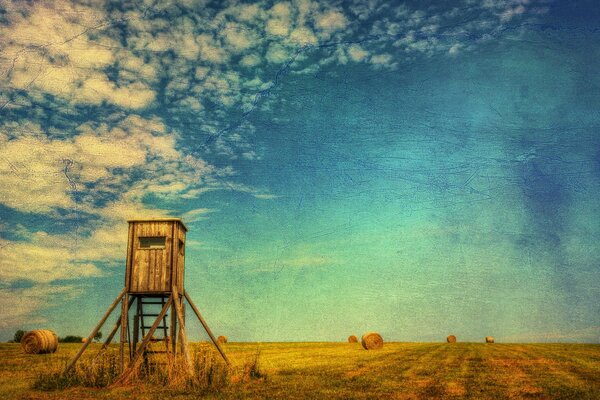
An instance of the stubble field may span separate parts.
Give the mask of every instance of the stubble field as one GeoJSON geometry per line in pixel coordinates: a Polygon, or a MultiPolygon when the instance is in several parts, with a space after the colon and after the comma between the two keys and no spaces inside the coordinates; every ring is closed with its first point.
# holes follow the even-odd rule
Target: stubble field
{"type": "MultiPolygon", "coordinates": [[[[76,387],[61,390],[45,391],[31,389],[33,382],[46,371],[60,368],[80,347],[76,344],[61,344],[57,353],[50,355],[24,355],[17,344],[0,344],[0,399],[162,399],[166,398],[187,399],[205,398],[224,399],[488,399],[600,399],[600,345],[578,344],[552,344],[416,343],[386,343],[383,349],[375,351],[365,351],[356,343],[229,343],[224,348],[238,370],[258,353],[260,369],[267,377],[231,383],[215,392],[200,393],[178,388],[139,384],[112,389],[103,389],[76,387]]],[[[99,346],[94,344],[85,353],[92,356],[99,346]]],[[[207,346],[195,343],[191,351],[207,346]]]]}

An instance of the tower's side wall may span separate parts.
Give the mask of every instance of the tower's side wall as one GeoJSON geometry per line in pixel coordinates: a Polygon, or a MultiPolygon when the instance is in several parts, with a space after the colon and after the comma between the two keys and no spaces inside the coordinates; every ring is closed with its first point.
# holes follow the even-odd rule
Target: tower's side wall
{"type": "Polygon", "coordinates": [[[185,252],[186,233],[185,229],[182,224],[177,224],[175,228],[175,232],[176,240],[174,240],[174,247],[173,258],[174,262],[173,267],[173,282],[177,287],[181,294],[184,287],[184,272],[185,252]]]}

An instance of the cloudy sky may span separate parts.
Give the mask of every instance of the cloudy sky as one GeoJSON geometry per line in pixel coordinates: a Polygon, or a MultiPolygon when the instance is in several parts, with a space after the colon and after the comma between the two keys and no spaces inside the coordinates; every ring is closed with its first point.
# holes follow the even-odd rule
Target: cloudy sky
{"type": "MultiPolygon", "coordinates": [[[[216,333],[246,341],[343,340],[346,336],[376,329],[388,340],[434,341],[453,333],[461,340],[479,340],[487,334],[505,341],[600,341],[600,74],[600,15],[593,1],[524,0],[386,1],[182,1],[150,0],[132,5],[100,0],[24,2],[0,0],[0,338],[8,341],[16,329],[50,328],[61,334],[87,335],[123,286],[127,218],[181,216],[189,227],[186,266],[186,287],[216,333]]],[[[192,322],[192,340],[203,338],[192,322]]]]}

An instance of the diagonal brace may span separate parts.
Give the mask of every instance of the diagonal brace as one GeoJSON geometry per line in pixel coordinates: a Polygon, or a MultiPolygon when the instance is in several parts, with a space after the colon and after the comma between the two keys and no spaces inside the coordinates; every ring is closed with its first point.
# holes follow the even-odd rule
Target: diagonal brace
{"type": "Polygon", "coordinates": [[[219,352],[227,364],[230,365],[230,362],[220,345],[214,336],[208,325],[201,315],[199,311],[195,305],[186,291],[184,291],[184,295],[191,307],[197,317],[209,336],[219,352]]]}

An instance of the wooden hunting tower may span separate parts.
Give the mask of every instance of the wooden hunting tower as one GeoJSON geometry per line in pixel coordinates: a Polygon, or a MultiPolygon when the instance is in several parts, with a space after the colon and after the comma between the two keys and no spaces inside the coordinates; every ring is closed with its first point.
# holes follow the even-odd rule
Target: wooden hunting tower
{"type": "Polygon", "coordinates": [[[121,376],[116,383],[126,382],[131,373],[143,362],[147,366],[157,366],[165,363],[154,360],[156,353],[165,353],[170,359],[177,354],[177,341],[191,371],[191,360],[188,349],[185,327],[185,298],[225,361],[229,362],[221,347],[184,288],[184,268],[186,235],[187,229],[181,219],[173,218],[162,219],[143,219],[129,220],[128,241],[124,289],[119,294],[80,350],[67,366],[66,371],[70,369],[76,362],[117,305],[121,301],[121,314],[102,347],[101,352],[106,349],[120,328],[121,376]],[[136,302],[136,311],[130,319],[130,308],[136,302]],[[155,342],[163,342],[164,346],[156,348],[155,342]],[[125,369],[126,357],[130,361],[125,369]],[[167,312],[170,307],[170,320],[167,312]]]}
{"type": "Polygon", "coordinates": [[[166,294],[171,292],[173,285],[181,290],[184,286],[184,266],[186,227],[180,219],[163,219],[159,220],[129,220],[129,232],[125,284],[128,294],[166,294]]]}

